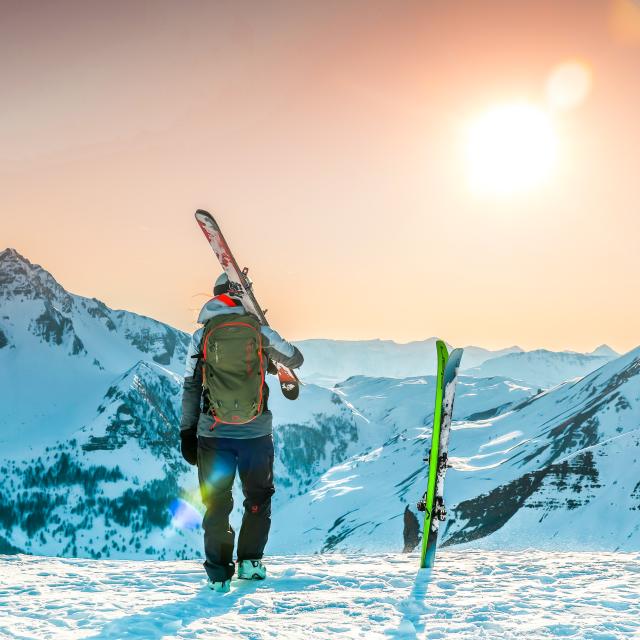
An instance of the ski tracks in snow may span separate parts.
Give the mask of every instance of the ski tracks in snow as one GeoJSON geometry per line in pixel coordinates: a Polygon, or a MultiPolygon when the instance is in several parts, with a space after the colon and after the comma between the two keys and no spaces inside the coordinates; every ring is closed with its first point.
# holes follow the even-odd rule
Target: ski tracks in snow
{"type": "Polygon", "coordinates": [[[489,638],[577,638],[604,640],[640,636],[640,558],[639,554],[520,552],[440,550],[434,570],[417,572],[417,555],[384,554],[379,556],[337,555],[277,557],[267,559],[271,578],[262,583],[233,580],[230,594],[215,594],[204,585],[204,573],[198,562],[108,561],[0,555],[0,639],[18,639],[161,639],[241,638],[249,640],[315,638],[489,638]]]}

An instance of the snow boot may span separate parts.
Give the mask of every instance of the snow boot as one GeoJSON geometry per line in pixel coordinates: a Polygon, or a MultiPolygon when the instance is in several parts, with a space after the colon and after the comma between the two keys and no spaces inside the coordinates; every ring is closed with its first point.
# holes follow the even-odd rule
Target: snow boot
{"type": "Polygon", "coordinates": [[[267,571],[266,568],[260,559],[254,560],[248,560],[250,559],[239,562],[238,567],[238,578],[248,580],[265,580],[267,571]]]}
{"type": "Polygon", "coordinates": [[[222,581],[218,581],[214,582],[209,579],[207,583],[210,589],[218,593],[226,593],[230,591],[230,579],[222,581]]]}

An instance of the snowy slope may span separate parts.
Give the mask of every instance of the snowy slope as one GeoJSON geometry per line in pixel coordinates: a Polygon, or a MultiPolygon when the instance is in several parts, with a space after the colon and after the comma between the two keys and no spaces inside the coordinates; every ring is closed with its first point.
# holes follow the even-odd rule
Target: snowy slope
{"type": "MultiPolygon", "coordinates": [[[[129,558],[136,557],[178,558],[198,556],[201,550],[200,505],[196,471],[182,460],[179,451],[179,422],[182,381],[179,376],[155,363],[140,362],[110,383],[90,418],[77,424],[74,431],[57,440],[30,444],[26,456],[0,456],[0,553],[25,552],[100,558],[129,558]]],[[[276,423],[278,493],[275,504],[301,494],[321,474],[382,435],[361,428],[369,424],[328,390],[306,384],[301,394],[306,411],[294,412],[276,423]]],[[[237,486],[234,518],[240,518],[242,498],[237,486]]]]}
{"type": "Polygon", "coordinates": [[[191,557],[200,540],[192,529],[173,526],[174,500],[195,487],[195,479],[190,485],[186,479],[189,468],[179,454],[177,424],[181,378],[154,363],[139,362],[111,384],[90,419],[66,437],[44,444],[34,443],[24,458],[6,457],[0,464],[3,490],[0,497],[0,550],[88,557],[191,557]]]}
{"type": "Polygon", "coordinates": [[[417,555],[350,556],[346,555],[279,557],[269,558],[269,579],[261,583],[233,580],[230,594],[213,594],[204,584],[204,572],[198,562],[99,561],[18,556],[0,558],[0,639],[75,640],[83,638],[146,639],[279,638],[283,640],[353,638],[380,640],[387,638],[498,638],[507,640],[572,638],[578,640],[637,638],[640,633],[640,562],[639,554],[458,551],[442,550],[431,576],[424,570],[417,576],[417,555]]]}
{"type": "MultiPolygon", "coordinates": [[[[432,401],[435,391],[435,376],[425,376],[402,379],[355,376],[334,386],[335,392],[370,421],[382,423],[392,423],[395,430],[387,435],[394,435],[398,430],[412,426],[427,426],[431,424],[433,410],[432,401]]],[[[537,389],[502,377],[494,377],[485,379],[460,376],[456,406],[458,414],[469,420],[477,420],[495,416],[522,402],[536,394],[537,389]]]]}
{"type": "MultiPolygon", "coordinates": [[[[466,421],[456,405],[454,430],[449,447],[453,467],[447,477],[446,496],[450,517],[443,532],[445,544],[473,542],[477,546],[520,548],[531,546],[546,548],[621,549],[636,550],[640,548],[640,486],[636,464],[640,456],[640,348],[608,364],[576,384],[568,384],[529,399],[490,419],[466,421]],[[594,513],[606,513],[606,517],[594,519],[594,513]]],[[[415,503],[426,487],[426,467],[422,460],[428,446],[430,411],[414,403],[414,420],[405,416],[394,435],[374,449],[356,455],[326,472],[310,490],[310,497],[304,496],[285,504],[274,526],[273,551],[282,553],[293,544],[303,552],[403,549],[403,514],[407,506],[415,512],[415,503]],[[304,523],[304,528],[290,526],[293,521],[304,523]]],[[[372,401],[360,396],[348,398],[363,415],[372,401]]]]}
{"type": "Polygon", "coordinates": [[[464,372],[468,375],[478,377],[486,377],[501,375],[511,379],[525,382],[543,389],[548,389],[569,380],[585,376],[615,358],[618,355],[601,347],[592,354],[582,354],[571,352],[553,352],[542,349],[528,352],[512,353],[489,359],[476,367],[470,367],[465,363],[464,372]]]}
{"type": "MultiPolygon", "coordinates": [[[[464,482],[465,472],[453,475],[455,521],[450,522],[445,531],[451,543],[477,539],[494,533],[489,544],[499,544],[504,540],[556,548],[560,546],[609,549],[636,549],[640,547],[640,477],[638,473],[638,460],[640,456],[640,347],[604,366],[577,383],[568,383],[527,403],[519,410],[496,418],[480,428],[491,428],[493,437],[483,448],[486,463],[498,463],[498,467],[471,490],[464,482]],[[496,434],[517,434],[509,440],[500,441],[496,434]],[[512,469],[518,471],[517,477],[509,478],[512,469]],[[545,541],[539,541],[544,530],[545,541]],[[594,519],[594,513],[603,515],[594,519]]],[[[461,457],[460,465],[474,465],[472,459],[461,457]]]]}

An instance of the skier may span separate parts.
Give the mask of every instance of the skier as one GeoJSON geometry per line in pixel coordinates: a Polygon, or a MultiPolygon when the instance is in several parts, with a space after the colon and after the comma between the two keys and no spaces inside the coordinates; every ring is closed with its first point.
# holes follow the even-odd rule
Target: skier
{"type": "Polygon", "coordinates": [[[300,367],[303,361],[301,352],[271,328],[260,324],[254,316],[248,313],[230,288],[228,277],[223,273],[215,282],[213,298],[204,305],[197,321],[203,325],[193,335],[187,357],[183,390],[180,432],[182,456],[190,465],[197,465],[201,495],[206,510],[203,520],[205,559],[204,565],[210,588],[217,592],[228,592],[235,569],[233,558],[235,533],[228,520],[233,506],[232,487],[237,469],[244,494],[244,513],[237,546],[238,577],[244,579],[265,579],[266,569],[262,560],[271,522],[271,497],[274,493],[273,478],[274,451],[272,433],[272,415],[268,408],[269,391],[263,373],[275,371],[274,361],[292,369],[300,367]]]}

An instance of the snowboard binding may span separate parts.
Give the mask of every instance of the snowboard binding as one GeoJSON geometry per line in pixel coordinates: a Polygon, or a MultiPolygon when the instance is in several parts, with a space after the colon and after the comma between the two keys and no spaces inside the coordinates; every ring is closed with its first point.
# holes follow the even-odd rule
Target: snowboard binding
{"type": "Polygon", "coordinates": [[[446,453],[442,453],[438,460],[438,471],[441,471],[445,469],[452,468],[452,466],[448,461],[448,454],[446,453]]]}
{"type": "Polygon", "coordinates": [[[440,521],[445,521],[447,512],[443,500],[440,496],[436,496],[434,508],[433,513],[434,518],[440,521]]]}
{"type": "MultiPolygon", "coordinates": [[[[447,512],[442,498],[436,495],[435,499],[435,503],[433,508],[433,512],[430,514],[433,519],[437,519],[439,521],[444,521],[446,518],[447,512]]],[[[421,500],[417,503],[416,507],[419,512],[426,512],[428,511],[426,503],[426,493],[421,500]]]]}

